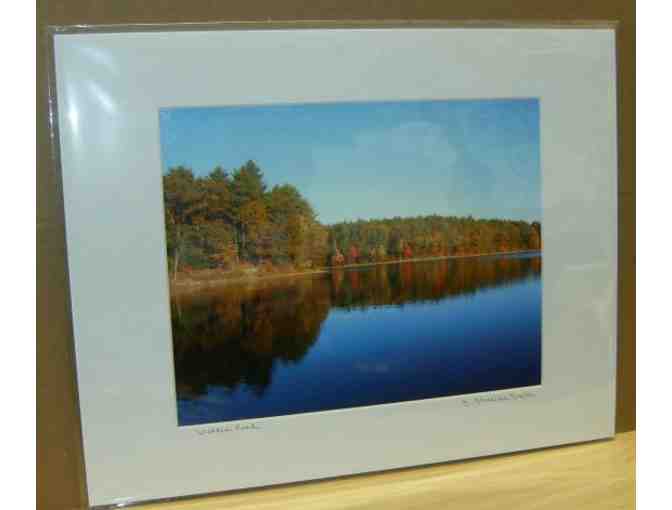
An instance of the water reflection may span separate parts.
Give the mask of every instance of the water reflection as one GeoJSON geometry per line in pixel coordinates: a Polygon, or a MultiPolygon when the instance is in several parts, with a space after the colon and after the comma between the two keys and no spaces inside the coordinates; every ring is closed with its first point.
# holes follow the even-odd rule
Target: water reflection
{"type": "MultiPolygon", "coordinates": [[[[342,313],[392,307],[401,310],[408,304],[437,303],[528,280],[539,280],[541,271],[541,258],[539,254],[522,255],[409,262],[336,270],[328,274],[267,280],[250,285],[229,286],[215,291],[204,291],[194,295],[176,295],[172,301],[172,322],[178,397],[181,401],[195,400],[207,395],[214,386],[230,396],[241,387],[261,400],[273,382],[277,367],[299,366],[313,345],[320,339],[322,326],[332,310],[342,313]]],[[[363,354],[360,359],[354,359],[354,368],[379,375],[389,369],[386,359],[372,360],[363,354]]],[[[374,338],[360,338],[361,342],[379,341],[374,338]]],[[[194,422],[187,417],[181,416],[181,423],[194,422]]],[[[302,388],[292,388],[294,393],[302,388]]]]}

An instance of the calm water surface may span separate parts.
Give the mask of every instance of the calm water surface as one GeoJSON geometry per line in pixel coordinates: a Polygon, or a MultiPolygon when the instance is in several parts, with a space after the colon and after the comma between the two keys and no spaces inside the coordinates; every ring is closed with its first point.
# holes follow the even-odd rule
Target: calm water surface
{"type": "Polygon", "coordinates": [[[179,424],[186,425],[301,413],[471,393],[540,384],[541,373],[541,253],[400,263],[336,270],[329,274],[276,279],[175,297],[171,302],[179,424]]]}

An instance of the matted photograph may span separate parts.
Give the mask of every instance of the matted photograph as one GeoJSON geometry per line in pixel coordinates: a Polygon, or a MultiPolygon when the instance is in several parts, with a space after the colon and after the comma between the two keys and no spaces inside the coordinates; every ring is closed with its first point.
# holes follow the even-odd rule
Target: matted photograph
{"type": "Polygon", "coordinates": [[[161,108],[159,116],[177,420],[179,425],[193,425],[337,410],[535,386],[542,382],[542,209],[540,149],[540,102],[536,97],[468,100],[387,101],[161,108]]]}
{"type": "Polygon", "coordinates": [[[88,504],[113,506],[426,465],[612,437],[614,433],[618,299],[618,157],[615,34],[614,26],[389,26],[372,24],[339,28],[329,24],[193,25],[58,28],[53,34],[52,130],[54,163],[61,172],[73,343],[74,361],[88,504]]]}

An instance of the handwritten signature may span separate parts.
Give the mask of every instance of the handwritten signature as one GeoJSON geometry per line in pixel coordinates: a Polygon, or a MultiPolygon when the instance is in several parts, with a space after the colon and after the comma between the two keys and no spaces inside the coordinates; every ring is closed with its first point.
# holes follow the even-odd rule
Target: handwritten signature
{"type": "Polygon", "coordinates": [[[200,436],[215,434],[237,432],[260,430],[261,428],[258,424],[254,423],[244,423],[242,424],[238,424],[208,427],[203,429],[197,429],[196,433],[200,436]]]}
{"type": "MultiPolygon", "coordinates": [[[[481,395],[468,398],[462,398],[461,402],[464,407],[477,407],[482,405],[503,402],[527,400],[536,397],[535,393],[531,391],[515,391],[513,392],[501,393],[493,395],[481,395]]],[[[258,423],[243,423],[228,425],[214,426],[195,430],[199,436],[204,436],[214,434],[262,430],[258,423]]]]}
{"type": "Polygon", "coordinates": [[[500,393],[493,395],[481,395],[468,398],[462,398],[461,402],[464,407],[475,407],[487,404],[515,401],[528,400],[537,396],[533,391],[513,391],[515,392],[500,393]]]}

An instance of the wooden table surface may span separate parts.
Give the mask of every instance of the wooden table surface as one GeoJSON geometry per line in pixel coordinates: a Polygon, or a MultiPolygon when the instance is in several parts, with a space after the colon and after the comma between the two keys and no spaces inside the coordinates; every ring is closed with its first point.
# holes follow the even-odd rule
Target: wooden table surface
{"type": "Polygon", "coordinates": [[[635,509],[635,431],[616,435],[616,439],[447,464],[421,468],[412,468],[391,472],[358,476],[213,496],[137,506],[137,510],[277,510],[281,509],[304,510],[362,509],[409,510],[417,509],[428,510],[448,509],[501,510],[505,509],[526,510],[571,510],[635,509]]]}

